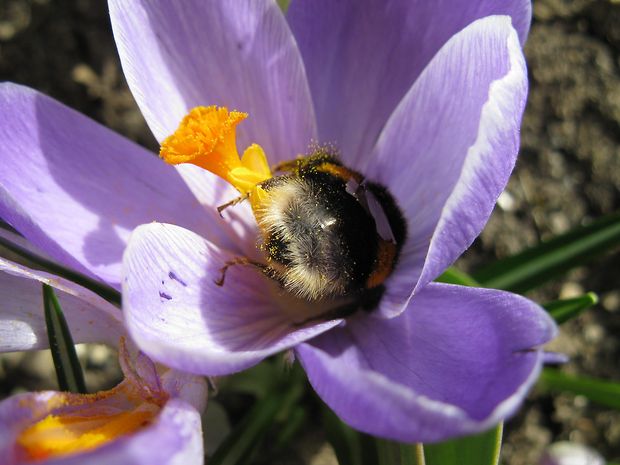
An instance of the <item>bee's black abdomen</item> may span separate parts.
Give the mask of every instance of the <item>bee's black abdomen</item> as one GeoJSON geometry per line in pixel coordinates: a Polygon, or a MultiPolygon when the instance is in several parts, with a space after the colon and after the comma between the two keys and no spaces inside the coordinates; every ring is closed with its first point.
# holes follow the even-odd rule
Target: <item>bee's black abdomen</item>
{"type": "Polygon", "coordinates": [[[354,292],[363,288],[366,281],[372,270],[378,246],[373,219],[354,197],[347,193],[343,181],[327,173],[321,172],[314,172],[304,178],[309,182],[313,183],[317,192],[317,200],[322,201],[325,205],[329,205],[329,210],[337,221],[332,232],[337,243],[339,251],[334,250],[335,255],[339,256],[340,265],[347,274],[346,278],[347,282],[346,292],[354,292]]]}
{"type": "Polygon", "coordinates": [[[406,224],[392,196],[380,185],[364,181],[363,175],[347,168],[327,152],[318,152],[311,156],[286,163],[280,166],[289,173],[272,178],[260,185],[270,196],[264,208],[257,217],[263,236],[263,244],[269,259],[268,266],[286,289],[299,296],[310,300],[347,298],[353,307],[368,309],[376,307],[384,289],[383,283],[392,270],[406,235],[406,224]]]}

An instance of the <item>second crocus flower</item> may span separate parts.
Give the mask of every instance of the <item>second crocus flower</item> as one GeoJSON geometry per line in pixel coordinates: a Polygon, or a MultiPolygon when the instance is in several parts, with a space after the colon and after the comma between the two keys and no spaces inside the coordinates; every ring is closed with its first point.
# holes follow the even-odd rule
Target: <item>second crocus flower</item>
{"type": "Polygon", "coordinates": [[[47,284],[55,288],[76,342],[103,342],[119,347],[119,359],[125,379],[113,389],[91,394],[78,394],[51,391],[17,394],[0,402],[0,455],[4,465],[18,465],[36,463],[42,465],[62,464],[99,465],[105,464],[164,465],[176,463],[202,464],[204,456],[200,415],[206,404],[207,388],[203,379],[155,365],[150,359],[126,343],[119,310],[91,292],[71,282],[0,259],[0,332],[3,336],[0,350],[4,352],[46,348],[47,343],[40,284],[47,284]]]}

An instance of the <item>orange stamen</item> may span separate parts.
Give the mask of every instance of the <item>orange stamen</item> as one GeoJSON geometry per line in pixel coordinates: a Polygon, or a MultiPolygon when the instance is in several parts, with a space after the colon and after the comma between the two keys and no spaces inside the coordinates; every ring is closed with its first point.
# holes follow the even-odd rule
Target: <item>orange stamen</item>
{"type": "Polygon", "coordinates": [[[272,177],[263,148],[254,143],[244,151],[243,157],[239,156],[236,146],[236,125],[247,117],[246,113],[231,111],[224,107],[208,106],[210,107],[196,107],[184,118],[175,132],[163,141],[160,151],[160,156],[169,164],[190,163],[201,167],[219,176],[231,184],[244,195],[252,196],[259,188],[258,184],[272,177]]]}

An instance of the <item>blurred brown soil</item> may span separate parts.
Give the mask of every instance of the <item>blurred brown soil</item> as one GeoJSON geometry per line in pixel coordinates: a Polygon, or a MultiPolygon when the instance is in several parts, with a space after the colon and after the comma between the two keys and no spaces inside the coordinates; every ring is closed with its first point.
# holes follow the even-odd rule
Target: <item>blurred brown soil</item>
{"type": "MultiPolygon", "coordinates": [[[[534,9],[534,22],[526,48],[531,84],[530,95],[522,130],[522,149],[516,170],[486,229],[459,264],[466,270],[513,253],[603,215],[620,209],[620,2],[613,0],[537,0],[534,9]]],[[[40,90],[148,147],[155,148],[155,142],[136,107],[120,69],[104,1],[90,0],[1,0],[0,5],[0,79],[18,82],[40,90]]],[[[620,255],[616,252],[570,273],[567,278],[546,286],[531,296],[541,301],[595,291],[601,298],[601,303],[581,317],[563,326],[554,348],[571,356],[571,361],[563,368],[568,372],[620,381],[619,355],[620,305],[620,255]]],[[[567,394],[555,395],[536,391],[518,416],[507,423],[503,460],[506,465],[533,465],[546,444],[559,440],[571,440],[585,443],[597,449],[609,460],[620,461],[620,413],[592,404],[582,397],[567,394]]],[[[21,387],[34,388],[22,368],[17,371],[13,362],[3,359],[0,367],[1,393],[5,395],[21,387]]]]}

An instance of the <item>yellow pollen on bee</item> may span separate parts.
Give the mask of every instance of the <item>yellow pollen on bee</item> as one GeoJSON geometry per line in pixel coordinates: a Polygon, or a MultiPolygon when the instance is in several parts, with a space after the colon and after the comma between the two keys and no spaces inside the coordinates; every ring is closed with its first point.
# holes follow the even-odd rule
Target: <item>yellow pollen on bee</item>
{"type": "Polygon", "coordinates": [[[22,431],[18,438],[17,442],[25,454],[27,461],[35,461],[84,452],[97,448],[123,436],[133,433],[151,423],[159,410],[155,405],[143,404],[139,408],[129,411],[118,413],[91,415],[68,414],[64,415],[49,415],[22,431]]]}
{"type": "Polygon", "coordinates": [[[254,207],[264,193],[258,184],[272,177],[265,153],[259,145],[253,143],[245,150],[242,157],[239,156],[236,145],[236,126],[249,115],[244,112],[230,111],[225,107],[208,106],[201,106],[193,109],[184,117],[176,131],[162,142],[160,156],[169,164],[191,163],[216,174],[231,184],[243,195],[248,195],[254,207]]]}

